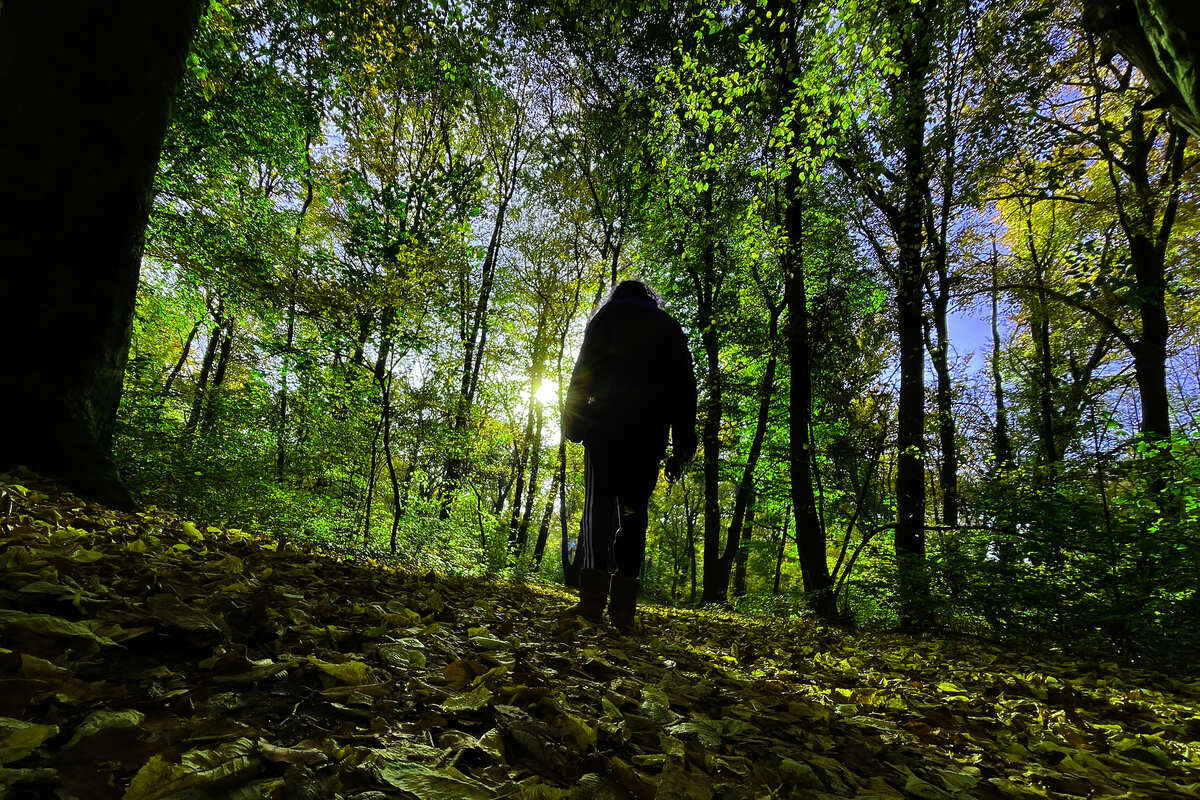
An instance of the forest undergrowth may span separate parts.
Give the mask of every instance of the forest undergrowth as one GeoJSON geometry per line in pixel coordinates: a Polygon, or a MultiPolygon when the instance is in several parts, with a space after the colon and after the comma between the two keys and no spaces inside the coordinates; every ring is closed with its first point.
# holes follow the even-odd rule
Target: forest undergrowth
{"type": "Polygon", "coordinates": [[[923,798],[1200,798],[1200,679],[1002,650],[984,644],[888,634],[852,634],[802,621],[784,622],[706,611],[643,607],[634,637],[559,615],[572,599],[560,588],[414,573],[310,551],[266,535],[190,521],[154,507],[127,514],[81,500],[31,475],[0,476],[0,798],[419,798],[673,798],[923,798]]]}

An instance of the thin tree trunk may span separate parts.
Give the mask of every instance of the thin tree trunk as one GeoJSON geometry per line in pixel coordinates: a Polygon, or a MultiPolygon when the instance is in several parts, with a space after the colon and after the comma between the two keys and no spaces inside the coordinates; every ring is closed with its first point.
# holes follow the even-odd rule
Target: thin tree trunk
{"type": "Polygon", "coordinates": [[[540,458],[541,442],[544,420],[544,410],[541,403],[533,399],[537,406],[536,422],[530,458],[530,475],[524,510],[522,515],[517,537],[519,551],[523,552],[527,542],[532,511],[537,493],[540,468],[540,458]]]}
{"type": "MultiPolygon", "coordinates": [[[[285,347],[281,356],[281,381],[280,414],[277,435],[276,466],[276,481],[283,482],[286,466],[286,443],[289,391],[288,383],[290,362],[294,345],[296,316],[296,287],[298,268],[300,257],[300,235],[304,220],[311,205],[314,195],[312,176],[313,164],[311,150],[313,139],[313,132],[310,126],[305,133],[305,164],[304,181],[306,188],[306,194],[297,218],[293,239],[294,247],[292,263],[290,269],[289,300],[287,315],[287,330],[285,347]]],[[[311,95],[312,86],[310,73],[307,89],[311,95]]]]}
{"type": "Polygon", "coordinates": [[[992,350],[991,364],[996,420],[993,437],[993,453],[997,470],[1002,472],[1012,467],[1012,449],[1009,434],[1001,366],[1001,349],[999,325],[996,255],[994,251],[991,269],[992,288],[991,293],[991,316],[992,350]]]}
{"type": "Polygon", "coordinates": [[[737,490],[724,552],[718,567],[728,572],[731,562],[737,557],[741,576],[742,595],[744,594],[745,570],[745,548],[741,541],[744,522],[748,516],[752,517],[755,494],[753,479],[768,425],[771,400],[773,395],[777,363],[778,320],[785,304],[781,303],[771,307],[768,329],[768,345],[770,353],[765,371],[759,387],[759,408],[752,442],[737,490]]]}
{"type": "Polygon", "coordinates": [[[958,483],[957,479],[958,463],[956,441],[956,428],[952,412],[952,380],[949,365],[949,338],[947,320],[949,286],[944,274],[938,277],[939,290],[933,301],[933,319],[936,338],[929,349],[937,381],[936,398],[938,413],[938,431],[941,459],[939,466],[939,481],[943,499],[943,519],[946,526],[953,528],[958,527],[958,483]]]}
{"type": "Polygon", "coordinates": [[[183,432],[183,437],[185,441],[192,437],[201,418],[205,397],[208,390],[208,384],[215,359],[219,348],[221,336],[223,332],[223,324],[219,322],[213,328],[208,339],[200,373],[198,377],[190,413],[183,432]]]}
{"type": "Polygon", "coordinates": [[[743,597],[746,593],[746,578],[748,559],[754,526],[755,492],[751,487],[746,513],[749,522],[745,528],[745,532],[739,542],[734,572],[733,593],[735,597],[743,597]]]}
{"type": "Polygon", "coordinates": [[[172,386],[180,373],[183,366],[186,362],[191,352],[193,342],[202,325],[202,320],[198,320],[194,324],[188,335],[184,344],[179,358],[173,366],[164,384],[161,394],[161,401],[164,402],[169,398],[172,386]]]}
{"type": "Polygon", "coordinates": [[[690,564],[690,596],[689,603],[694,606],[697,599],[697,563],[696,540],[696,524],[700,510],[699,506],[693,504],[693,497],[688,490],[686,476],[680,479],[681,490],[684,506],[684,518],[690,564]]]}
{"type": "Polygon", "coordinates": [[[559,491],[559,485],[564,471],[561,461],[565,456],[564,440],[560,440],[558,451],[558,456],[560,460],[556,465],[547,499],[541,519],[534,555],[535,564],[540,567],[544,554],[548,539],[553,510],[559,491]]]}
{"type": "Polygon", "coordinates": [[[374,489],[376,481],[377,467],[378,440],[382,429],[383,419],[382,413],[376,423],[371,445],[370,469],[368,479],[363,537],[364,550],[369,550],[371,517],[374,489]]]}
{"type": "Polygon", "coordinates": [[[390,553],[394,555],[397,551],[397,545],[398,527],[401,515],[400,487],[392,453],[391,442],[391,413],[390,390],[393,376],[389,372],[385,378],[379,380],[382,400],[381,423],[383,434],[383,449],[392,492],[392,521],[389,540],[390,553]]]}
{"type": "Polygon", "coordinates": [[[690,267],[690,275],[697,302],[697,326],[700,330],[706,363],[705,382],[705,415],[702,429],[704,502],[703,602],[724,602],[728,591],[729,567],[722,568],[722,531],[719,498],[720,460],[720,428],[723,411],[723,377],[720,362],[720,342],[714,304],[717,296],[719,279],[715,264],[716,250],[711,182],[715,179],[709,174],[710,185],[702,194],[702,226],[703,245],[699,268],[690,267]]]}
{"type": "Polygon", "coordinates": [[[782,564],[784,560],[788,535],[788,531],[792,517],[793,517],[792,508],[789,507],[785,512],[784,519],[776,561],[773,585],[773,594],[777,596],[780,594],[782,564]]]}
{"type": "Polygon", "coordinates": [[[461,479],[464,466],[463,455],[458,451],[461,444],[458,440],[465,430],[472,409],[482,363],[486,340],[489,308],[508,201],[507,197],[499,204],[482,266],[480,291],[463,341],[463,361],[460,379],[460,386],[452,428],[454,450],[446,467],[444,481],[444,494],[440,515],[443,519],[447,517],[452,496],[461,479]]]}
{"type": "Polygon", "coordinates": [[[293,295],[288,307],[286,340],[284,351],[281,357],[281,384],[276,449],[276,481],[283,482],[286,465],[286,437],[289,395],[288,391],[289,369],[290,356],[294,342],[296,307],[293,295]]]}
{"type": "Polygon", "coordinates": [[[517,465],[520,459],[520,450],[518,445],[514,445],[513,451],[509,459],[509,468],[506,476],[498,480],[497,496],[492,508],[492,513],[497,516],[502,515],[510,492],[517,477],[517,465]]]}
{"type": "Polygon", "coordinates": [[[201,432],[206,434],[211,431],[215,422],[218,394],[224,382],[225,377],[233,342],[234,320],[230,317],[225,324],[220,347],[220,352],[216,368],[209,391],[201,425],[201,432]]]}
{"type": "Polygon", "coordinates": [[[509,526],[509,544],[515,555],[519,555],[524,545],[519,536],[520,526],[520,515],[526,487],[525,481],[526,477],[525,472],[532,447],[533,435],[536,416],[534,408],[535,400],[531,397],[531,404],[528,411],[522,444],[516,467],[516,480],[513,497],[509,526]]]}
{"type": "Polygon", "coordinates": [[[1030,323],[1038,366],[1039,431],[1044,456],[1048,469],[1054,474],[1059,457],[1056,441],[1056,416],[1052,393],[1055,382],[1052,359],[1049,315],[1046,295],[1044,291],[1045,280],[1044,267],[1035,255],[1034,260],[1036,285],[1043,288],[1039,293],[1036,311],[1031,316],[1030,323]]]}

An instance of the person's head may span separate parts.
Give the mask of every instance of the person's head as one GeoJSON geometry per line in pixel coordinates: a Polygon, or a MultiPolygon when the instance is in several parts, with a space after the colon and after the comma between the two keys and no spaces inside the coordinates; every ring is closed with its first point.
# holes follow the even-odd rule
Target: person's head
{"type": "Polygon", "coordinates": [[[660,300],[656,293],[644,282],[640,280],[623,280],[616,284],[611,291],[608,300],[630,300],[648,302],[656,306],[661,306],[660,300]]]}

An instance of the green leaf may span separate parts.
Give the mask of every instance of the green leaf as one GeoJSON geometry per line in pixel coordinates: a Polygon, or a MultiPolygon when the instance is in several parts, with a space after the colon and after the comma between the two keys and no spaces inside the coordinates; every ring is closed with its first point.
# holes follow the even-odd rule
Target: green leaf
{"type": "Polygon", "coordinates": [[[421,800],[490,800],[496,796],[492,790],[454,770],[438,770],[414,763],[393,760],[380,768],[380,777],[393,787],[412,794],[421,800]]]}
{"type": "Polygon", "coordinates": [[[84,739],[114,728],[135,728],[141,725],[145,718],[145,714],[135,710],[112,711],[108,710],[98,710],[88,715],[77,728],[65,747],[69,749],[84,739]]]}

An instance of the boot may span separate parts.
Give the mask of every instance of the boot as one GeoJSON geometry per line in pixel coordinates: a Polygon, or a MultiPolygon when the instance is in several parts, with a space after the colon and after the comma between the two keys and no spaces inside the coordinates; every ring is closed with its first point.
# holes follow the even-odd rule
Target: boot
{"type": "Polygon", "coordinates": [[[636,578],[614,575],[611,582],[611,600],[609,604],[609,616],[612,623],[621,633],[631,633],[634,628],[634,617],[640,581],[636,578]]]}
{"type": "Polygon", "coordinates": [[[583,569],[580,573],[580,600],[576,605],[569,608],[564,612],[563,616],[581,616],[595,624],[603,623],[603,613],[608,598],[610,575],[606,571],[597,569],[583,569]]]}

